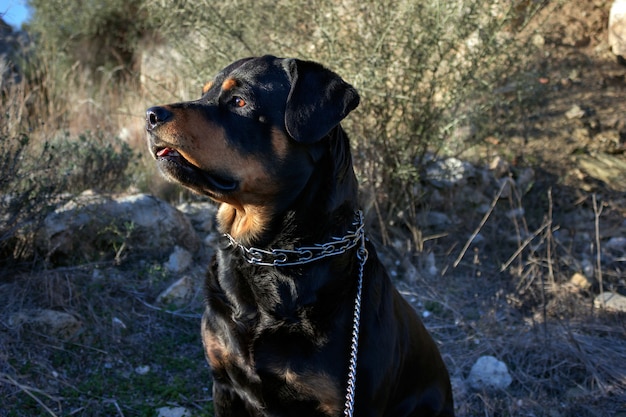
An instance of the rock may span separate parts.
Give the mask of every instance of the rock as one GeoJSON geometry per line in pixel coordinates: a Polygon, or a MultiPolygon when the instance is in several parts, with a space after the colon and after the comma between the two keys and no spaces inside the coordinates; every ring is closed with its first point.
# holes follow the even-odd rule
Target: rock
{"type": "Polygon", "coordinates": [[[447,188],[452,186],[463,185],[467,182],[467,179],[473,177],[475,174],[475,169],[470,163],[454,158],[448,158],[446,159],[433,162],[426,170],[426,180],[430,182],[433,185],[440,188],[447,188]]]}
{"type": "Polygon", "coordinates": [[[452,222],[450,218],[447,214],[440,212],[433,211],[429,211],[426,215],[425,222],[425,226],[433,227],[440,226],[444,226],[452,224],[452,222]]]}
{"type": "Polygon", "coordinates": [[[615,0],[611,6],[608,24],[608,40],[610,48],[615,55],[622,58],[626,57],[626,0],[615,0]]]}
{"type": "Polygon", "coordinates": [[[77,334],[82,327],[81,321],[71,314],[65,312],[47,309],[38,309],[34,310],[26,310],[15,313],[9,317],[9,325],[13,327],[26,327],[50,336],[56,337],[67,340],[77,334]]]}
{"type": "Polygon", "coordinates": [[[200,232],[210,232],[214,230],[215,226],[215,218],[217,211],[217,206],[215,203],[207,202],[186,202],[175,207],[187,216],[196,230],[200,232]]]}
{"type": "Polygon", "coordinates": [[[492,356],[481,356],[472,367],[468,378],[468,382],[471,387],[478,390],[502,390],[507,388],[512,382],[512,378],[509,373],[506,364],[500,361],[496,358],[492,356]]]}
{"type": "Polygon", "coordinates": [[[618,236],[617,237],[613,237],[608,240],[604,246],[607,249],[612,250],[623,253],[626,252],[626,237],[618,236]]]}
{"type": "Polygon", "coordinates": [[[536,34],[532,37],[531,41],[534,46],[541,49],[542,48],[544,47],[546,42],[544,36],[543,36],[540,34],[536,34]]]}
{"type": "Polygon", "coordinates": [[[59,263],[68,263],[78,258],[82,260],[97,260],[135,254],[143,258],[150,257],[161,257],[171,252],[177,245],[194,253],[200,246],[200,240],[187,217],[164,201],[145,194],[139,194],[117,197],[104,196],[90,191],[84,193],[57,209],[47,217],[37,240],[41,249],[45,251],[50,259],[59,263]]]}
{"type": "Polygon", "coordinates": [[[157,410],[157,417],[191,417],[191,412],[187,409],[183,407],[162,407],[157,410]]]}
{"type": "Polygon", "coordinates": [[[157,297],[157,303],[166,306],[173,306],[179,308],[184,306],[192,299],[196,292],[195,280],[190,276],[185,276],[172,284],[157,297]]]}
{"type": "Polygon", "coordinates": [[[623,192],[626,188],[626,160],[618,155],[598,154],[592,155],[579,155],[575,158],[583,171],[590,176],[605,183],[607,187],[614,189],[612,190],[623,192]]]}
{"type": "Polygon", "coordinates": [[[577,105],[573,105],[565,114],[566,118],[570,120],[575,119],[580,119],[584,117],[586,113],[584,109],[577,105]]]}
{"type": "Polygon", "coordinates": [[[175,251],[171,253],[167,263],[164,265],[167,270],[174,273],[179,273],[189,268],[192,262],[192,254],[188,251],[178,246],[175,246],[174,250],[175,251]]]}
{"type": "Polygon", "coordinates": [[[135,368],[135,373],[137,373],[139,375],[145,375],[149,373],[151,369],[150,366],[146,365],[142,365],[135,368]]]}
{"type": "Polygon", "coordinates": [[[496,179],[500,178],[508,174],[510,170],[510,166],[508,162],[499,156],[497,156],[489,163],[489,169],[493,174],[496,179]]]}
{"type": "Polygon", "coordinates": [[[621,312],[626,312],[626,297],[623,296],[617,293],[609,292],[605,292],[598,295],[594,300],[594,306],[597,308],[605,308],[609,310],[621,312]]]}
{"type": "Polygon", "coordinates": [[[592,285],[592,283],[586,276],[582,274],[577,272],[571,278],[569,282],[575,286],[576,287],[585,290],[589,289],[592,285]]]}

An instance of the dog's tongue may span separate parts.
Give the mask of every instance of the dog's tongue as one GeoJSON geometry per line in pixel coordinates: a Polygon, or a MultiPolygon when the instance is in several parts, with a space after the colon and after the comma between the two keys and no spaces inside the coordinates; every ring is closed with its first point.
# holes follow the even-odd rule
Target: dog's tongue
{"type": "Polygon", "coordinates": [[[179,155],[177,151],[175,149],[169,148],[163,148],[157,152],[157,156],[160,157],[164,157],[168,155],[173,156],[177,156],[179,155]]]}

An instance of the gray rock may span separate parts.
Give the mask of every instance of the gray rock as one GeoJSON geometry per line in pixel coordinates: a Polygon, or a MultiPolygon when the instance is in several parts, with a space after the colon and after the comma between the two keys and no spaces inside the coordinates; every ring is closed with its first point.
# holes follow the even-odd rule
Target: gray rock
{"type": "Polygon", "coordinates": [[[184,271],[189,268],[192,263],[192,254],[188,251],[178,246],[175,246],[174,251],[171,253],[167,263],[164,265],[167,270],[174,273],[179,273],[184,271]]]}
{"type": "Polygon", "coordinates": [[[617,56],[626,57],[626,0],[615,0],[611,6],[608,25],[608,41],[613,53],[617,56]]]}
{"type": "Polygon", "coordinates": [[[73,315],[65,312],[47,309],[36,309],[32,310],[25,310],[14,313],[9,318],[9,326],[19,328],[23,327],[32,329],[47,335],[64,339],[69,339],[76,335],[82,327],[82,322],[73,315]]]}
{"type": "Polygon", "coordinates": [[[145,194],[114,197],[107,196],[88,191],[57,209],[47,217],[37,239],[39,247],[53,260],[63,262],[77,258],[84,260],[96,260],[135,254],[143,258],[164,256],[172,251],[176,245],[194,253],[200,246],[200,240],[187,217],[164,201],[145,194]]]}
{"type": "Polygon", "coordinates": [[[161,407],[156,410],[158,417],[191,417],[191,412],[187,409],[183,407],[161,407]]]}
{"type": "Polygon", "coordinates": [[[468,382],[471,387],[478,390],[502,390],[507,388],[512,382],[512,378],[505,363],[492,356],[481,356],[472,367],[468,378],[468,382]]]}
{"type": "Polygon", "coordinates": [[[609,292],[605,292],[598,295],[594,300],[594,306],[597,308],[605,308],[609,310],[621,312],[626,312],[626,297],[623,296],[617,293],[609,292]]]}
{"type": "Polygon", "coordinates": [[[475,168],[470,163],[454,158],[449,158],[433,162],[426,170],[426,180],[436,187],[445,188],[458,185],[464,185],[467,181],[467,180],[475,175],[475,168]]]}
{"type": "Polygon", "coordinates": [[[197,289],[195,284],[195,280],[190,276],[185,276],[172,284],[157,297],[157,303],[161,305],[167,306],[171,305],[179,308],[188,304],[195,294],[197,289]]]}

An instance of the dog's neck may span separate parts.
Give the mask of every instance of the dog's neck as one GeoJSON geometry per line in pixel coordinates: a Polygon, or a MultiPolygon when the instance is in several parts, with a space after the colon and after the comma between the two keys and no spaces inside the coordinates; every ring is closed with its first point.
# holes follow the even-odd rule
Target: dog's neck
{"type": "Polygon", "coordinates": [[[352,162],[349,139],[341,126],[337,126],[327,136],[317,143],[312,145],[311,154],[315,167],[302,189],[289,198],[283,207],[256,207],[238,208],[229,204],[222,204],[217,215],[221,233],[231,234],[239,243],[248,246],[269,247],[286,238],[286,245],[303,242],[307,244],[322,243],[330,236],[341,236],[354,219],[354,214],[358,209],[358,188],[352,162]],[[241,230],[252,230],[254,233],[240,233],[241,230]],[[329,226],[327,231],[321,225],[329,226]]]}

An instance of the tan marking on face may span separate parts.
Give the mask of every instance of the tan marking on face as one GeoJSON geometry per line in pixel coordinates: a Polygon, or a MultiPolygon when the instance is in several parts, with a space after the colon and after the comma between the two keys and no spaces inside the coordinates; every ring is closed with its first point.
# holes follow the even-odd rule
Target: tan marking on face
{"type": "Polygon", "coordinates": [[[205,83],[202,89],[202,94],[204,94],[208,92],[211,88],[213,85],[213,81],[207,81],[209,82],[205,83]]]}
{"type": "Polygon", "coordinates": [[[340,388],[336,381],[328,375],[324,373],[316,373],[308,371],[303,374],[298,374],[288,369],[284,372],[285,381],[299,392],[316,399],[319,401],[318,409],[328,415],[339,415],[342,409],[343,396],[340,388]]]}
{"type": "Polygon", "coordinates": [[[231,78],[228,78],[224,80],[222,84],[222,90],[227,91],[231,89],[237,85],[237,81],[235,79],[231,78]]]}
{"type": "Polygon", "coordinates": [[[283,132],[276,128],[272,128],[271,133],[271,141],[274,154],[278,156],[278,158],[282,160],[286,159],[288,151],[289,139],[283,132]]]}
{"type": "Polygon", "coordinates": [[[226,173],[239,182],[239,190],[225,195],[211,194],[214,200],[223,203],[218,213],[218,221],[221,233],[229,233],[241,242],[248,241],[261,234],[270,218],[271,206],[275,196],[279,191],[279,184],[260,159],[250,156],[243,156],[227,142],[224,129],[212,123],[208,123],[202,114],[196,111],[168,108],[175,114],[172,120],[161,127],[159,133],[162,139],[177,150],[186,161],[202,170],[226,173]]]}

